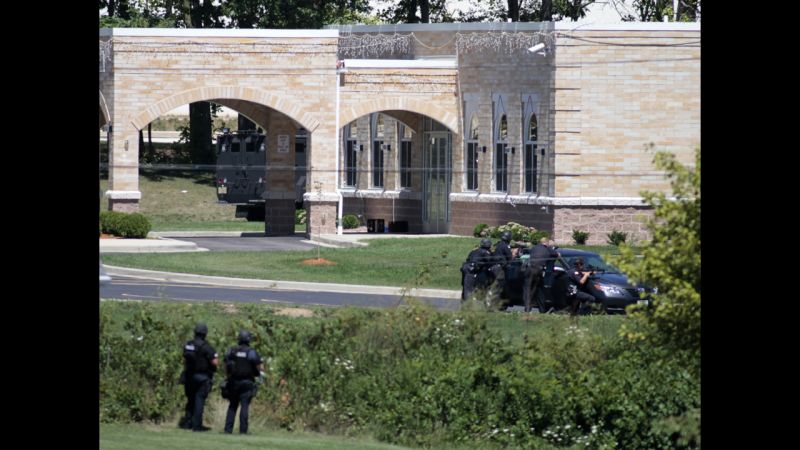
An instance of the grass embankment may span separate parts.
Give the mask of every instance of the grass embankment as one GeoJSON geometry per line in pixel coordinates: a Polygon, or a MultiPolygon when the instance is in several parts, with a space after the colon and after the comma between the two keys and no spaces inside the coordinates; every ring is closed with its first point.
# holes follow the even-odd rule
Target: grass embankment
{"type": "MultiPolygon", "coordinates": [[[[404,287],[409,286],[445,289],[461,289],[460,267],[467,255],[479,242],[476,238],[460,237],[413,239],[371,239],[367,247],[338,249],[320,248],[320,256],[335,263],[334,265],[303,265],[304,260],[317,257],[317,250],[301,251],[248,252],[181,253],[161,254],[124,254],[103,256],[105,264],[162,271],[242,278],[337,283],[404,287]]],[[[597,251],[606,256],[616,251],[616,247],[592,247],[592,251],[597,251]]]]}
{"type": "Polygon", "coordinates": [[[257,434],[239,435],[237,427],[232,435],[221,434],[221,429],[202,433],[194,433],[178,429],[173,425],[109,424],[100,424],[100,448],[105,450],[122,449],[130,450],[145,449],[175,449],[216,450],[222,448],[227,450],[252,449],[256,448],[278,450],[286,449],[299,450],[317,450],[322,449],[339,450],[404,449],[409,448],[380,443],[366,438],[357,439],[313,433],[259,430],[257,434]]]}
{"type": "MultiPolygon", "coordinates": [[[[249,222],[242,218],[235,218],[236,205],[217,203],[214,172],[200,171],[153,171],[141,169],[139,179],[139,188],[142,193],[140,204],[140,212],[149,218],[152,224],[152,231],[243,231],[264,232],[264,222],[249,222]]],[[[104,193],[108,188],[108,182],[106,178],[101,180],[100,188],[104,193]]],[[[100,202],[100,210],[107,210],[107,200],[103,197],[100,202]]],[[[305,231],[305,225],[300,229],[305,231]]]]}

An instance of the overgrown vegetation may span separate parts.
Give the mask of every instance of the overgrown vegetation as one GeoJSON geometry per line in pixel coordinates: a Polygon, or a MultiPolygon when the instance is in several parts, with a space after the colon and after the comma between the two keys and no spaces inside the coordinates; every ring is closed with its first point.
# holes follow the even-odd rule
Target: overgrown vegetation
{"type": "Polygon", "coordinates": [[[607,242],[612,245],[618,246],[623,243],[627,241],[627,233],[614,229],[611,233],[607,234],[607,242]]]}
{"type": "Polygon", "coordinates": [[[497,316],[481,312],[440,312],[412,303],[410,307],[387,310],[352,309],[324,310],[311,318],[287,318],[259,305],[207,305],[101,302],[100,347],[100,417],[102,422],[174,421],[182,406],[182,388],[175,384],[181,369],[180,347],[191,335],[191,328],[196,320],[208,321],[210,342],[218,351],[232,345],[239,328],[253,330],[255,347],[267,360],[267,378],[251,407],[251,415],[285,429],[372,436],[386,442],[412,446],[440,447],[455,444],[474,448],[483,444],[532,448],[581,446],[591,448],[677,448],[668,427],[655,425],[697,407],[699,384],[686,369],[670,359],[655,358],[620,337],[599,335],[594,329],[597,322],[626,320],[619,317],[588,317],[577,321],[558,315],[522,321],[522,315],[505,315],[505,320],[524,324],[522,336],[515,340],[506,340],[490,322],[497,316]]]}
{"type": "Polygon", "coordinates": [[[528,244],[538,242],[541,237],[549,237],[549,233],[539,230],[534,227],[525,226],[515,222],[509,222],[504,225],[494,226],[490,227],[484,224],[480,224],[476,226],[473,232],[477,237],[489,237],[498,240],[503,232],[508,231],[512,233],[512,240],[528,244]]]}

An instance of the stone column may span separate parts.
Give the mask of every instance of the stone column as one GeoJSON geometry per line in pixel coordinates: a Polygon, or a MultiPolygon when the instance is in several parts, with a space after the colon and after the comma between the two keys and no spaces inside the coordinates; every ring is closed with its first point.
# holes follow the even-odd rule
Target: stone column
{"type": "Polygon", "coordinates": [[[129,121],[125,120],[117,114],[114,114],[109,151],[109,176],[108,189],[105,194],[108,199],[108,209],[113,211],[134,212],[139,211],[139,202],[141,195],[138,185],[139,181],[138,164],[139,144],[138,131],[129,121]]]}
{"type": "Polygon", "coordinates": [[[295,210],[294,171],[295,159],[295,137],[297,128],[291,119],[278,111],[270,110],[269,114],[267,134],[267,159],[266,188],[264,193],[265,205],[265,232],[266,236],[289,235],[294,235],[295,210]]]}

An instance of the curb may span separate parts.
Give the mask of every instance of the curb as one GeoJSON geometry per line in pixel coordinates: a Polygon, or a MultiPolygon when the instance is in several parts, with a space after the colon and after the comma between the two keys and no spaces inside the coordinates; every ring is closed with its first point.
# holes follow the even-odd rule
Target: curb
{"type": "Polygon", "coordinates": [[[122,276],[171,282],[195,283],[221,286],[286,290],[298,291],[348,293],[390,295],[402,295],[406,294],[415,297],[455,299],[460,301],[461,291],[438,289],[421,289],[415,288],[406,293],[404,288],[383,286],[358,285],[270,280],[263,280],[234,278],[154,271],[141,269],[136,269],[104,265],[106,272],[112,276],[122,276]]]}
{"type": "Polygon", "coordinates": [[[131,239],[109,240],[100,239],[99,246],[99,254],[116,253],[161,253],[190,252],[209,251],[208,249],[199,247],[194,243],[159,237],[156,241],[152,240],[137,240],[131,239]]]}

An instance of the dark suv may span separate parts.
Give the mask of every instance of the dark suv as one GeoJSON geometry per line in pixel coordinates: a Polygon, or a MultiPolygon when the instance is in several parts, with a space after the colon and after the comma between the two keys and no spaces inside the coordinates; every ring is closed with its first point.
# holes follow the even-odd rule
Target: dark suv
{"type": "MultiPolygon", "coordinates": [[[[583,258],[585,271],[596,271],[589,279],[584,290],[594,296],[598,303],[609,313],[624,313],[627,305],[638,303],[649,304],[649,295],[653,290],[643,285],[633,285],[619,270],[605,262],[599,254],[586,251],[570,249],[557,249],[561,256],[555,263],[551,286],[545,289],[542,282],[534,295],[533,304],[542,312],[548,311],[552,308],[558,310],[566,308],[567,270],[573,270],[574,261],[578,258],[583,258]]],[[[524,277],[520,270],[522,260],[517,258],[506,266],[506,283],[501,298],[507,306],[523,304],[522,295],[524,277]]],[[[481,285],[487,281],[485,273],[480,273],[477,285],[481,285]]],[[[463,293],[463,277],[462,279],[462,295],[463,293]]]]}

